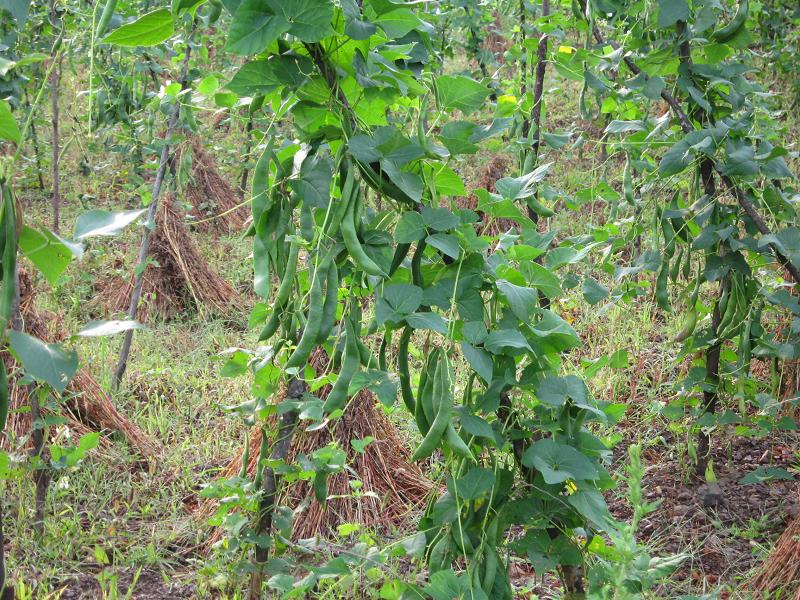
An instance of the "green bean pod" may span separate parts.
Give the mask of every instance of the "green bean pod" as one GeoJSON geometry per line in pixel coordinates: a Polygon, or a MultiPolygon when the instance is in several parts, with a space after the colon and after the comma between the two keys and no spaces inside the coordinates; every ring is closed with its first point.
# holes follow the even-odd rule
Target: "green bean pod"
{"type": "Polygon", "coordinates": [[[327,340],[331,333],[335,324],[338,304],[338,297],[339,275],[335,261],[331,260],[327,273],[326,280],[326,290],[320,329],[316,342],[318,344],[322,344],[327,340]]]}
{"type": "Polygon", "coordinates": [[[348,397],[348,391],[350,383],[358,370],[360,362],[360,357],[355,329],[350,320],[347,320],[346,327],[346,345],[342,365],[337,379],[328,395],[324,404],[323,408],[326,413],[330,413],[338,409],[344,409],[348,397]]]}
{"type": "Polygon", "coordinates": [[[445,437],[447,445],[454,454],[471,462],[476,462],[476,459],[468,446],[455,429],[452,423],[448,423],[445,432],[445,437]]]}
{"type": "Polygon", "coordinates": [[[490,595],[494,586],[498,565],[499,564],[497,552],[493,545],[487,543],[484,546],[484,574],[481,586],[482,590],[488,595],[490,595]]]}
{"type": "Polygon", "coordinates": [[[273,311],[269,319],[259,335],[258,341],[264,341],[271,338],[277,331],[280,325],[286,303],[294,286],[294,279],[296,274],[299,252],[299,244],[293,240],[290,245],[289,253],[284,271],[284,275],[273,303],[273,311]]]}
{"type": "Polygon", "coordinates": [[[396,247],[390,267],[388,272],[388,276],[391,277],[396,271],[400,266],[408,253],[411,246],[411,243],[399,243],[396,247]]]}
{"type": "Polygon", "coordinates": [[[250,440],[249,429],[245,429],[245,445],[244,450],[242,456],[242,463],[240,468],[239,477],[243,479],[246,479],[248,475],[248,469],[250,453],[250,440]]]}
{"type": "Polygon", "coordinates": [[[737,11],[732,19],[726,25],[715,31],[711,34],[711,41],[718,43],[724,43],[729,41],[734,38],[745,25],[749,10],[749,4],[748,0],[740,0],[737,11]]]}
{"type": "Polygon", "coordinates": [[[322,286],[323,275],[328,269],[328,265],[320,265],[314,274],[309,295],[309,306],[308,315],[303,333],[293,353],[286,362],[285,369],[300,368],[305,366],[316,344],[321,330],[324,305],[322,286]]]}
{"type": "Polygon", "coordinates": [[[347,250],[351,258],[359,269],[369,274],[377,277],[386,278],[387,274],[366,254],[356,232],[354,220],[354,210],[358,202],[357,198],[360,192],[356,191],[348,206],[347,210],[341,224],[342,236],[347,250]]]}
{"type": "Polygon", "coordinates": [[[446,355],[443,355],[438,365],[436,374],[434,375],[432,404],[435,411],[435,416],[428,432],[421,443],[412,456],[413,460],[418,461],[430,456],[439,445],[450,421],[453,403],[450,369],[446,355]]]}
{"type": "Polygon", "coordinates": [[[416,401],[411,387],[411,383],[408,358],[408,349],[411,336],[413,329],[407,324],[399,339],[397,350],[397,359],[401,393],[404,403],[409,411],[414,415],[416,408],[416,401]]]}
{"type": "Polygon", "coordinates": [[[665,255],[664,260],[657,276],[655,294],[657,303],[660,308],[666,312],[671,312],[671,307],[669,299],[668,287],[669,265],[669,258],[665,255]]]}
{"type": "Polygon", "coordinates": [[[357,341],[360,358],[360,362],[364,367],[374,369],[378,366],[378,360],[367,346],[359,338],[357,341]]]}
{"type": "Polygon", "coordinates": [[[267,429],[266,426],[261,426],[261,441],[258,461],[255,468],[254,489],[260,490],[262,481],[263,473],[262,464],[268,457],[269,449],[267,429]]]}
{"type": "Polygon", "coordinates": [[[107,0],[96,27],[95,34],[95,38],[100,38],[106,31],[115,10],[117,4],[117,0],[107,0]]]}

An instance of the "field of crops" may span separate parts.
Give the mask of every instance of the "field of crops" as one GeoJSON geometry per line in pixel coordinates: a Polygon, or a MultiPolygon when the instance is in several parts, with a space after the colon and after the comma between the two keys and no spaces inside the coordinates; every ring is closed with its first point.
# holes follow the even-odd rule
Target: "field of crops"
{"type": "Polygon", "coordinates": [[[800,8],[795,0],[183,0],[159,7],[148,0],[0,0],[0,599],[342,598],[395,600],[630,599],[800,599],[800,181],[800,8]]]}

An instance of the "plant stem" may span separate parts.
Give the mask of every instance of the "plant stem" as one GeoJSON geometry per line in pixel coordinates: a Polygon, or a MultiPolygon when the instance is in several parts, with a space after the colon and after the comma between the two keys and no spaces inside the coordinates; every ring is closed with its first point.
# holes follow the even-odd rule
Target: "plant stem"
{"type": "Polygon", "coordinates": [[[253,116],[252,111],[249,111],[248,122],[245,130],[247,142],[246,140],[245,160],[240,180],[239,191],[239,196],[240,200],[243,200],[246,193],[249,173],[248,162],[250,160],[250,156],[252,143],[251,135],[253,128],[253,116]]]}
{"type": "MultiPolygon", "coordinates": [[[[273,516],[279,481],[272,467],[264,466],[261,491],[261,497],[259,504],[258,520],[255,533],[257,538],[268,536],[272,527],[273,516]]],[[[294,411],[288,411],[281,416],[278,435],[270,455],[271,461],[284,461],[288,455],[294,431],[296,426],[298,413],[294,411]]],[[[269,548],[262,544],[257,544],[254,553],[254,570],[251,577],[248,599],[253,600],[258,600],[262,597],[261,590],[263,579],[263,567],[268,558],[269,548]]],[[[295,378],[289,381],[286,399],[299,400],[307,390],[307,386],[304,380],[295,378]]]]}
{"type": "Polygon", "coordinates": [[[60,158],[59,139],[59,88],[63,55],[60,50],[62,32],[57,32],[57,20],[55,8],[55,0],[50,0],[49,16],[54,38],[52,58],[56,63],[50,75],[52,116],[52,175],[53,179],[52,186],[52,228],[55,233],[59,233],[60,219],[60,203],[61,205],[59,162],[60,158]]]}
{"type": "MultiPolygon", "coordinates": [[[[147,225],[142,235],[133,288],[127,317],[131,320],[136,320],[144,279],[144,273],[149,252],[151,232],[155,227],[155,218],[166,170],[171,157],[170,140],[178,124],[180,113],[180,100],[177,98],[169,119],[163,147],[161,151],[159,165],[153,186],[151,202],[148,208],[147,219],[147,225]]],[[[134,329],[126,330],[117,365],[112,378],[112,389],[117,389],[125,372],[132,342],[134,329]]],[[[194,36],[197,22],[195,21],[192,26],[191,32],[187,41],[182,67],[181,78],[181,88],[185,90],[188,85],[188,66],[191,53],[191,42],[194,36]]]]}

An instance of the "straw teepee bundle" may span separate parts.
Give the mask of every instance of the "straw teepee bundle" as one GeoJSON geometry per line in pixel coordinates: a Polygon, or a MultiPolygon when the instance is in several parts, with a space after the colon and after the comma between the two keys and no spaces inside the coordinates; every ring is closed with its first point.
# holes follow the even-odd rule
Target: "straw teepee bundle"
{"type": "MultiPolygon", "coordinates": [[[[425,476],[418,465],[410,461],[410,453],[394,428],[376,402],[374,395],[363,389],[349,402],[343,416],[328,428],[311,431],[298,431],[293,438],[288,460],[292,461],[301,454],[309,454],[333,441],[347,453],[347,464],[363,484],[362,491],[370,491],[374,494],[355,497],[350,486],[351,473],[346,470],[328,478],[328,501],[324,507],[315,500],[309,482],[301,481],[287,487],[284,501],[296,511],[293,537],[297,539],[334,534],[338,525],[344,523],[356,523],[386,532],[404,525],[409,517],[428,499],[434,486],[425,476]],[[369,436],[375,439],[359,454],[350,445],[351,440],[364,439],[369,436]]],[[[248,475],[254,478],[261,442],[260,429],[254,429],[250,438],[248,475]]],[[[223,470],[222,477],[232,477],[241,471],[242,457],[241,453],[223,470]]],[[[323,372],[328,360],[326,354],[320,349],[313,355],[312,364],[318,373],[323,372]]],[[[200,505],[199,515],[206,518],[213,514],[216,507],[211,501],[200,505]]],[[[315,391],[318,398],[325,399],[330,390],[330,385],[315,391]]],[[[217,531],[209,541],[209,545],[220,538],[221,532],[217,531]]]]}
{"type": "MultiPolygon", "coordinates": [[[[109,397],[86,369],[82,367],[76,374],[65,391],[61,416],[66,418],[66,429],[72,437],[78,437],[92,431],[111,431],[120,433],[144,457],[155,457],[159,451],[158,444],[116,409],[109,397]]],[[[65,338],[61,321],[57,316],[38,311],[35,305],[35,292],[29,275],[24,271],[20,271],[20,314],[24,332],[48,342],[59,341],[65,338]]],[[[29,386],[20,384],[16,376],[10,375],[9,380],[9,416],[2,445],[6,447],[30,434],[32,426],[31,414],[27,410],[29,403],[29,386]]],[[[9,352],[3,352],[2,357],[8,373],[13,374],[19,367],[9,352]]],[[[103,437],[100,445],[107,448],[110,444],[110,439],[103,437]]]]}
{"type": "Polygon", "coordinates": [[[218,170],[214,158],[204,149],[201,139],[197,136],[192,136],[181,151],[190,151],[191,161],[191,174],[185,188],[185,195],[192,207],[188,218],[193,227],[202,232],[214,234],[243,232],[249,215],[248,209],[228,181],[218,170]]]}
{"type": "MultiPolygon", "coordinates": [[[[151,236],[150,255],[156,264],[149,264],[145,269],[141,307],[138,311],[142,319],[152,316],[168,318],[193,306],[201,312],[207,311],[225,313],[238,296],[235,290],[211,268],[202,256],[175,204],[174,196],[169,194],[163,198],[157,213],[155,230],[151,236]]],[[[116,278],[105,283],[99,291],[99,296],[110,310],[120,312],[127,311],[133,287],[133,276],[125,283],[116,278]]]]}
{"type": "MultiPolygon", "coordinates": [[[[778,597],[790,600],[800,600],[800,514],[794,514],[773,548],[758,573],[748,584],[748,591],[760,594],[753,597],[778,597]]],[[[800,488],[798,488],[797,501],[800,508],[800,488]]]]}
{"type": "MultiPolygon", "coordinates": [[[[476,187],[480,189],[484,189],[492,193],[496,193],[495,185],[498,180],[506,176],[509,160],[502,156],[495,156],[487,164],[481,173],[481,177],[476,187]]],[[[481,213],[482,223],[475,226],[478,234],[495,236],[517,227],[517,223],[510,218],[492,218],[485,213],[481,213]]],[[[478,198],[474,193],[467,197],[458,197],[457,203],[461,209],[477,210],[478,198]]]]}

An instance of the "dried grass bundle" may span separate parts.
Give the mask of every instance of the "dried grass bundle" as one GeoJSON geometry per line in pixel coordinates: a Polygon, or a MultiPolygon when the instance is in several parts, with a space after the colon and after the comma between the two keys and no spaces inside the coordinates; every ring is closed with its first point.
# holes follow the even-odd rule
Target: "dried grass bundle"
{"type": "Polygon", "coordinates": [[[503,35],[503,25],[501,15],[498,10],[493,10],[493,20],[482,46],[484,50],[492,53],[497,61],[501,62],[504,54],[510,47],[510,42],[503,35]]]}
{"type": "MultiPolygon", "coordinates": [[[[144,457],[157,456],[160,447],[135,424],[119,413],[103,389],[86,369],[80,369],[67,387],[64,396],[63,415],[67,420],[67,428],[71,436],[78,437],[92,431],[112,431],[121,433],[131,445],[144,457]]],[[[62,321],[57,316],[38,311],[35,305],[35,292],[29,274],[20,270],[20,312],[25,332],[45,341],[60,341],[65,338],[62,321]]],[[[9,417],[2,445],[8,449],[9,440],[19,440],[30,434],[32,426],[31,414],[26,410],[29,405],[29,386],[19,384],[17,377],[9,376],[9,417]]],[[[2,357],[8,373],[14,373],[19,367],[9,352],[3,352],[2,357]]],[[[101,438],[101,447],[109,447],[111,443],[107,438],[101,438]]]]}
{"type": "MultiPolygon", "coordinates": [[[[300,429],[293,438],[289,457],[290,461],[302,454],[309,454],[333,441],[347,453],[347,463],[363,484],[362,492],[374,493],[356,498],[352,493],[350,472],[344,471],[328,478],[328,496],[341,496],[329,499],[325,508],[317,502],[308,482],[300,481],[284,490],[284,501],[297,512],[293,534],[294,539],[310,538],[316,535],[327,537],[335,533],[338,525],[345,523],[355,523],[384,532],[406,525],[410,516],[429,498],[434,486],[425,476],[418,465],[410,461],[410,453],[393,426],[379,407],[373,394],[363,389],[349,402],[343,416],[329,428],[308,432],[300,429]],[[349,443],[352,439],[364,439],[369,436],[375,439],[365,449],[363,454],[356,452],[349,443]]],[[[249,477],[254,477],[261,443],[260,429],[256,428],[251,432],[248,471],[249,477]]],[[[312,359],[312,364],[318,373],[324,372],[328,357],[318,348],[312,359]]],[[[241,471],[241,453],[223,470],[222,477],[232,477],[241,471]]],[[[207,502],[201,504],[198,513],[202,517],[208,518],[216,508],[214,504],[207,502]]],[[[331,386],[325,386],[315,394],[325,400],[331,386]]],[[[209,546],[219,539],[221,532],[217,531],[210,539],[209,546]]]]}
{"type": "Polygon", "coordinates": [[[243,231],[249,214],[246,206],[242,205],[241,199],[234,189],[220,173],[213,158],[203,147],[201,139],[197,136],[190,138],[188,147],[191,151],[192,173],[185,190],[187,199],[193,208],[188,216],[190,224],[201,232],[214,234],[239,232],[243,231]]]}
{"type": "MultiPolygon", "coordinates": [[[[141,303],[139,313],[141,321],[153,315],[158,318],[167,319],[194,306],[202,313],[207,309],[219,313],[225,313],[238,296],[235,290],[210,267],[200,253],[180,215],[175,208],[174,197],[170,194],[163,198],[157,214],[155,230],[152,235],[150,247],[150,256],[158,265],[151,264],[145,269],[141,303]]],[[[99,285],[98,296],[111,311],[124,312],[128,310],[133,286],[133,275],[126,283],[118,277],[99,285]]]]}
{"type": "MultiPolygon", "coordinates": [[[[509,162],[505,156],[494,156],[485,167],[477,184],[477,188],[484,189],[492,193],[496,193],[496,182],[506,176],[509,162]]],[[[493,218],[484,213],[480,213],[482,224],[477,226],[479,235],[486,235],[495,236],[517,227],[517,223],[510,218],[493,218]]],[[[474,193],[467,197],[459,197],[456,202],[461,209],[476,210],[478,203],[478,198],[474,193]]]]}
{"type": "MultiPolygon", "coordinates": [[[[795,515],[781,535],[756,576],[749,582],[747,591],[756,592],[755,597],[777,597],[796,600],[800,600],[800,515],[795,515]]],[[[797,497],[800,503],[800,490],[797,497]]]]}

